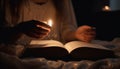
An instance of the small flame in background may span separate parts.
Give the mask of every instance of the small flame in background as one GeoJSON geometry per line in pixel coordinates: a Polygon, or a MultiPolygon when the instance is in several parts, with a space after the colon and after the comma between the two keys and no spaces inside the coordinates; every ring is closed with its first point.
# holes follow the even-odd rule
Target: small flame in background
{"type": "Polygon", "coordinates": [[[48,25],[52,27],[53,22],[50,18],[48,21],[48,25]]]}
{"type": "Polygon", "coordinates": [[[102,10],[105,11],[110,11],[111,10],[109,6],[105,5],[107,6],[104,6],[102,10]]]}

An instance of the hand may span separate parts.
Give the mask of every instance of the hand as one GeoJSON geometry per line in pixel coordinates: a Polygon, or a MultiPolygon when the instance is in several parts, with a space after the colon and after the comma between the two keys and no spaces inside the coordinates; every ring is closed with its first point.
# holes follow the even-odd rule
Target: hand
{"type": "Polygon", "coordinates": [[[23,22],[19,24],[16,26],[19,31],[31,37],[38,38],[42,38],[46,36],[50,31],[51,27],[48,25],[42,22],[34,20],[29,21],[23,22]]]}
{"type": "Polygon", "coordinates": [[[91,42],[94,38],[95,40],[96,34],[96,32],[93,27],[86,25],[82,25],[84,26],[81,26],[76,30],[75,37],[79,40],[86,42],[91,42]]]}

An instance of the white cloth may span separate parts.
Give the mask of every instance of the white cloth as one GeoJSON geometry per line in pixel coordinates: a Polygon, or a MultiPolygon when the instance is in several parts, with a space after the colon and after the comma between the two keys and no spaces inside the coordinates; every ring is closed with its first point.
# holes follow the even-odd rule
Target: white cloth
{"type": "MultiPolygon", "coordinates": [[[[16,25],[16,24],[21,22],[24,21],[32,20],[45,21],[49,21],[47,20],[52,19],[53,21],[52,31],[50,32],[49,36],[44,39],[50,39],[48,38],[58,40],[62,42],[65,42],[64,35],[68,33],[70,31],[75,31],[77,27],[76,19],[74,13],[73,7],[71,1],[72,0],[48,0],[48,2],[42,5],[34,3],[32,0],[20,0],[18,1],[22,3],[18,3],[18,8],[19,6],[21,7],[16,9],[21,9],[15,14],[19,14],[18,15],[15,15],[11,14],[11,12],[9,8],[11,7],[9,7],[10,3],[9,5],[9,0],[5,1],[6,0],[1,0],[1,2],[6,2],[7,7],[6,5],[5,7],[6,11],[4,11],[6,16],[5,17],[5,18],[8,23],[7,25],[12,26],[16,25]],[[19,19],[17,16],[19,15],[19,19]],[[22,5],[19,5],[20,4],[22,5]]],[[[25,44],[29,43],[33,38],[31,38],[25,35],[23,35],[19,40],[18,38],[18,43],[25,44]]],[[[14,1],[13,3],[15,3],[14,1]]],[[[1,12],[0,14],[2,14],[1,12]]],[[[17,5],[17,2],[16,3],[17,5]]]]}

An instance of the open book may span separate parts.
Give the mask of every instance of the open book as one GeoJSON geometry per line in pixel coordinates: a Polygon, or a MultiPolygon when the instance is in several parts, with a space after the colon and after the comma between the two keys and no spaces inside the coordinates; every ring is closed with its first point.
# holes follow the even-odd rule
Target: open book
{"type": "Polygon", "coordinates": [[[24,52],[23,56],[26,57],[39,57],[54,58],[66,58],[66,60],[69,56],[69,58],[78,59],[96,59],[109,57],[113,57],[114,53],[113,51],[109,49],[104,47],[104,46],[96,44],[89,43],[78,41],[72,41],[65,44],[62,44],[61,42],[54,40],[33,40],[30,42],[30,46],[27,48],[26,49],[24,52]]]}

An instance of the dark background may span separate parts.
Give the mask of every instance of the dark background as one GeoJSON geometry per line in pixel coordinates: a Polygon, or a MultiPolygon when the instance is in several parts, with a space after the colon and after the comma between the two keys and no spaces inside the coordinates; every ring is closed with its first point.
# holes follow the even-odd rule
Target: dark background
{"type": "Polygon", "coordinates": [[[113,11],[104,11],[100,10],[104,7],[102,6],[109,5],[109,0],[72,0],[73,5],[76,17],[76,19],[79,27],[80,26],[85,24],[96,27],[97,36],[96,39],[102,40],[106,40],[110,41],[114,39],[116,37],[120,37],[120,25],[119,27],[120,19],[120,12],[119,10],[113,11]]]}

